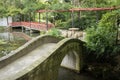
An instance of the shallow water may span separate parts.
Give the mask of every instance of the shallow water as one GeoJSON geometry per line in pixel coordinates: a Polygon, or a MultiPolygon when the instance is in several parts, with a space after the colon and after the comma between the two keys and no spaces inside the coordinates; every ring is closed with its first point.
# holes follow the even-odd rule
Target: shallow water
{"type": "Polygon", "coordinates": [[[87,73],[79,73],[79,74],[67,69],[61,67],[59,70],[59,73],[58,80],[99,80],[97,79],[96,79],[92,77],[87,73]]]}
{"type": "Polygon", "coordinates": [[[35,32],[30,32],[30,30],[24,30],[22,31],[21,28],[14,28],[12,29],[16,32],[22,32],[28,35],[32,37],[35,37],[40,35],[40,32],[36,31],[38,32],[33,31],[35,32]]]}
{"type": "MultiPolygon", "coordinates": [[[[11,32],[5,30],[4,28],[0,27],[0,57],[7,55],[7,54],[21,46],[27,42],[24,38],[11,32]]],[[[31,34],[30,31],[24,31],[24,33],[32,37],[36,37],[37,36],[41,34],[37,33],[31,34]]],[[[22,32],[22,30],[20,29],[17,29],[13,30],[13,32],[22,32]]]]}
{"type": "Polygon", "coordinates": [[[11,33],[7,32],[3,32],[1,33],[0,34],[0,57],[4,56],[11,52],[11,51],[16,49],[22,45],[27,42],[25,39],[14,35],[11,33]]]}

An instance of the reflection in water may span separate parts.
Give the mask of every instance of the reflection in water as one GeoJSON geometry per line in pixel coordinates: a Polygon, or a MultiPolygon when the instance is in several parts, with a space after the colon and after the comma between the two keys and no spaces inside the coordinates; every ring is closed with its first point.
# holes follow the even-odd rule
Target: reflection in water
{"type": "Polygon", "coordinates": [[[4,33],[0,33],[0,39],[5,41],[8,42],[15,42],[24,41],[26,40],[22,37],[17,36],[12,34],[13,33],[6,32],[2,32],[4,33]]]}
{"type": "MultiPolygon", "coordinates": [[[[21,32],[21,29],[17,29],[13,30],[13,32],[9,33],[11,32],[6,32],[5,30],[1,30],[1,27],[0,30],[0,57],[7,55],[7,54],[16,49],[27,42],[25,39],[25,37],[21,37],[20,35],[22,34],[17,34],[15,33],[14,35],[14,31],[15,32],[21,32]]],[[[24,33],[32,37],[35,37],[41,34],[38,33],[34,34],[30,34],[30,31],[24,31],[24,33]]]]}
{"type": "Polygon", "coordinates": [[[8,32],[2,32],[4,33],[0,33],[0,39],[6,40],[9,41],[13,41],[14,39],[12,38],[14,38],[12,34],[8,32]]]}
{"type": "Polygon", "coordinates": [[[59,72],[58,80],[98,80],[96,79],[95,79],[91,77],[87,74],[86,73],[78,74],[70,70],[64,68],[61,68],[60,67],[59,72]]]}
{"type": "Polygon", "coordinates": [[[18,36],[14,36],[12,33],[6,32],[2,32],[4,33],[0,33],[0,57],[2,57],[6,55],[12,51],[16,49],[25,43],[27,41],[25,39],[18,36]]]}
{"type": "Polygon", "coordinates": [[[35,37],[40,35],[40,33],[41,32],[37,31],[30,32],[30,30],[24,30],[22,31],[22,30],[18,28],[14,28],[13,31],[16,32],[22,32],[28,35],[32,37],[35,37]]]}

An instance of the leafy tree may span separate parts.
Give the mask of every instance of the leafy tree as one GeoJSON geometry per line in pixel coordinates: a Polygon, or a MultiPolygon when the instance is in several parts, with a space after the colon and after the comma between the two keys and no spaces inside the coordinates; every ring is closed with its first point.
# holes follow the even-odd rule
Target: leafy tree
{"type": "MultiPolygon", "coordinates": [[[[60,12],[55,12],[51,13],[52,14],[50,15],[54,17],[55,24],[56,23],[58,24],[56,26],[60,25],[58,23],[59,21],[61,25],[63,21],[64,22],[70,18],[70,13],[68,12],[63,12],[61,11],[64,10],[68,10],[73,7],[72,6],[72,5],[68,3],[62,3],[58,2],[55,4],[51,3],[53,4],[49,6],[49,9],[52,10],[57,10],[62,12],[60,12]],[[69,18],[68,19],[68,17],[69,17],[69,18]]],[[[53,20],[52,17],[51,17],[48,19],[53,20]]]]}
{"type": "Polygon", "coordinates": [[[52,5],[51,4],[50,9],[55,10],[67,10],[73,7],[72,6],[72,5],[68,3],[57,3],[52,5]]]}
{"type": "Polygon", "coordinates": [[[116,46],[116,37],[117,25],[114,24],[116,24],[116,20],[119,15],[120,18],[119,11],[111,11],[113,12],[106,13],[102,18],[98,24],[98,26],[90,28],[89,28],[85,31],[87,32],[86,39],[87,46],[90,50],[94,51],[94,52],[97,56],[98,57],[102,58],[102,59],[118,54],[120,51],[120,46],[116,46]]]}

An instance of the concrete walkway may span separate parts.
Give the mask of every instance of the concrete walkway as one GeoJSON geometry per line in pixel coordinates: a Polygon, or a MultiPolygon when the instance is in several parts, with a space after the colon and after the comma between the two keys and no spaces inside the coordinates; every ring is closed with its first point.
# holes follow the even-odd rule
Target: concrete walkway
{"type": "Polygon", "coordinates": [[[1,69],[0,70],[0,80],[15,80],[11,77],[17,74],[21,71],[22,71],[28,67],[31,66],[35,66],[31,64],[33,64],[33,63],[40,59],[42,60],[43,59],[49,56],[49,52],[51,52],[55,46],[55,43],[48,43],[43,45],[39,47],[38,47],[31,52],[20,58],[19,58],[15,61],[10,64],[9,64],[3,68],[1,69]]]}

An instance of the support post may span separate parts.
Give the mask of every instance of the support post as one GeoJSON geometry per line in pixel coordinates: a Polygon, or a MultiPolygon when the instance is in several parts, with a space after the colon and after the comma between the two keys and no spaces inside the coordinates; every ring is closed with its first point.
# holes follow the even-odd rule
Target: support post
{"type": "Polygon", "coordinates": [[[120,20],[119,16],[117,16],[116,21],[117,32],[116,39],[116,44],[119,45],[120,45],[120,20]]]}
{"type": "Polygon", "coordinates": [[[22,32],[24,32],[24,29],[22,25],[22,32]]]}
{"type": "Polygon", "coordinates": [[[74,26],[74,11],[72,9],[72,15],[71,13],[72,19],[72,29],[74,26]]]}
{"type": "Polygon", "coordinates": [[[30,11],[29,21],[30,25],[30,30],[31,28],[31,13],[30,11]]]}
{"type": "Polygon", "coordinates": [[[55,13],[53,11],[53,18],[52,16],[53,20],[53,24],[55,25],[55,21],[54,16],[55,18],[55,13]]]}
{"type": "Polygon", "coordinates": [[[32,32],[31,27],[31,11],[30,13],[29,21],[30,23],[30,36],[32,32]]]}
{"type": "Polygon", "coordinates": [[[46,30],[48,30],[48,12],[46,12],[46,30]]]}
{"type": "Polygon", "coordinates": [[[9,25],[8,16],[7,17],[7,27],[9,25]]]}
{"type": "Polygon", "coordinates": [[[35,20],[36,15],[35,17],[35,11],[34,14],[34,22],[35,20]]]}
{"type": "Polygon", "coordinates": [[[20,17],[20,24],[21,26],[22,17],[21,13],[20,15],[19,13],[20,17]]]}
{"type": "Polygon", "coordinates": [[[25,13],[24,15],[24,23],[25,21],[25,13]]]}
{"type": "Polygon", "coordinates": [[[40,22],[40,11],[39,13],[39,24],[40,22]]]}
{"type": "Polygon", "coordinates": [[[81,11],[79,11],[78,14],[79,21],[80,21],[81,15],[81,11]]]}
{"type": "MultiPolygon", "coordinates": [[[[79,11],[78,14],[78,19],[80,23],[81,20],[81,11],[79,11]]],[[[80,28],[82,29],[81,25],[80,28]]]]}
{"type": "Polygon", "coordinates": [[[98,16],[99,18],[98,13],[96,10],[96,21],[97,23],[99,19],[98,16]]]}

